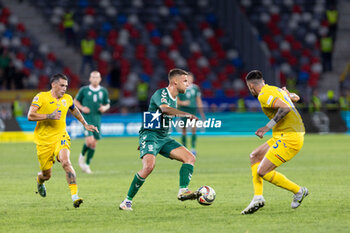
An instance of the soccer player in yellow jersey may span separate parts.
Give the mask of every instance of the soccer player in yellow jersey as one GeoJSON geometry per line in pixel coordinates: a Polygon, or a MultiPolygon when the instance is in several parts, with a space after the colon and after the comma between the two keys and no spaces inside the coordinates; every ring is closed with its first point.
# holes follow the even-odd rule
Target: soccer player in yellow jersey
{"type": "Polygon", "coordinates": [[[68,86],[68,78],[62,74],[56,74],[51,77],[51,90],[47,92],[41,92],[34,97],[28,113],[28,121],[38,121],[34,133],[34,142],[36,143],[37,153],[41,171],[38,173],[37,180],[37,184],[38,192],[42,197],[46,197],[46,190],[44,182],[50,179],[52,166],[56,159],[60,162],[66,173],[66,177],[71,193],[74,207],[78,208],[83,201],[82,199],[78,197],[78,190],[76,182],[76,175],[69,158],[70,154],[70,138],[66,130],[66,117],[68,110],[83,124],[86,130],[99,132],[95,126],[87,124],[85,120],[76,106],[74,106],[72,97],[65,93],[68,86]]]}
{"type": "Polygon", "coordinates": [[[265,126],[257,130],[255,134],[262,139],[265,133],[272,129],[272,138],[254,150],[250,155],[250,159],[253,179],[254,193],[253,199],[246,209],[241,212],[243,214],[251,214],[255,212],[260,208],[264,206],[265,202],[263,195],[263,179],[271,183],[294,193],[293,199],[291,205],[293,209],[297,208],[308,194],[307,188],[301,187],[290,180],[274,169],[293,158],[299,151],[303,145],[305,131],[302,119],[297,110],[294,106],[293,102],[297,102],[300,98],[295,93],[289,93],[285,87],[281,89],[277,87],[268,85],[264,83],[263,77],[261,72],[257,70],[253,70],[246,75],[246,83],[252,95],[258,98],[263,111],[270,120],[265,126]]]}

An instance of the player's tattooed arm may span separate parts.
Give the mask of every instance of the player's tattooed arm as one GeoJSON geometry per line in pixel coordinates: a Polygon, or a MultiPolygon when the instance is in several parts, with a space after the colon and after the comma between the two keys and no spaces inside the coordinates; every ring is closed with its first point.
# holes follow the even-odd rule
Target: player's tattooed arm
{"type": "Polygon", "coordinates": [[[47,119],[58,120],[60,119],[61,113],[58,109],[58,107],[55,111],[50,114],[46,114],[47,119]]]}
{"type": "Polygon", "coordinates": [[[39,108],[36,106],[31,106],[28,112],[28,113],[27,117],[29,121],[38,121],[50,119],[53,120],[59,120],[61,116],[61,112],[58,109],[58,108],[55,110],[50,114],[45,114],[37,113],[37,112],[39,108]]]}
{"type": "Polygon", "coordinates": [[[282,119],[289,113],[291,109],[290,108],[286,103],[279,99],[277,99],[272,107],[278,109],[276,114],[275,114],[274,118],[269,121],[264,127],[258,129],[255,133],[258,137],[263,138],[264,134],[274,127],[277,123],[278,122],[282,119]]]}
{"type": "Polygon", "coordinates": [[[77,107],[78,106],[74,106],[74,109],[72,110],[71,111],[74,117],[78,120],[84,125],[87,125],[87,123],[81,113],[77,107]]]}
{"type": "Polygon", "coordinates": [[[94,132],[99,132],[97,128],[93,125],[89,125],[85,120],[78,108],[75,105],[73,110],[71,110],[71,111],[73,115],[76,119],[82,123],[86,130],[93,132],[96,131],[94,132]]]}
{"type": "Polygon", "coordinates": [[[283,101],[278,98],[277,99],[272,107],[278,109],[276,114],[275,115],[266,126],[270,129],[275,125],[288,114],[291,110],[291,108],[283,101]]]}
{"type": "Polygon", "coordinates": [[[276,114],[273,119],[273,120],[277,123],[290,112],[290,108],[286,107],[288,108],[279,108],[276,114]]]}

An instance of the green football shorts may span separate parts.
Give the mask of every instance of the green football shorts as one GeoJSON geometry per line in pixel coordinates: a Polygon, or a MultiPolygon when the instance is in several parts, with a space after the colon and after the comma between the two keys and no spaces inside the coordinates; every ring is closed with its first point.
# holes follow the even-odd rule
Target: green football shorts
{"type": "Polygon", "coordinates": [[[158,153],[162,155],[167,158],[170,158],[170,152],[174,149],[184,146],[178,142],[174,139],[168,136],[163,136],[156,132],[156,131],[145,130],[140,133],[139,137],[140,153],[140,158],[147,154],[152,154],[156,156],[158,153]]]}
{"type": "MultiPolygon", "coordinates": [[[[89,131],[85,129],[84,128],[84,133],[85,137],[92,136],[97,140],[100,140],[101,138],[101,137],[100,133],[93,131],[95,132],[93,132],[89,131]]],[[[100,128],[98,128],[99,132],[100,132],[100,128]]]]}

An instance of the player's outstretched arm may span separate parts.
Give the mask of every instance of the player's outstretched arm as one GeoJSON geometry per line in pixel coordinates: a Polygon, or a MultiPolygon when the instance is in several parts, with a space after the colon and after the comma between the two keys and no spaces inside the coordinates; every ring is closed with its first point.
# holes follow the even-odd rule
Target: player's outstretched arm
{"type": "Polygon", "coordinates": [[[297,102],[301,99],[300,98],[297,94],[293,93],[290,93],[287,89],[286,87],[282,87],[282,91],[283,89],[288,95],[293,102],[297,102]]]}
{"type": "Polygon", "coordinates": [[[290,112],[291,110],[290,106],[278,98],[273,106],[273,108],[277,108],[278,109],[277,112],[273,118],[267,124],[267,125],[257,130],[255,134],[259,137],[263,139],[263,135],[267,132],[290,112]]]}
{"type": "Polygon", "coordinates": [[[93,132],[95,132],[93,131],[99,132],[97,128],[98,127],[92,126],[94,125],[89,125],[85,120],[84,118],[77,107],[75,105],[73,110],[70,109],[71,112],[76,119],[82,123],[86,130],[93,132]]]}
{"type": "Polygon", "coordinates": [[[163,114],[169,115],[172,116],[185,116],[191,119],[195,119],[197,120],[199,119],[195,116],[189,113],[181,111],[175,108],[173,108],[165,104],[163,104],[159,106],[163,114]]]}
{"type": "Polygon", "coordinates": [[[82,111],[82,112],[86,114],[90,113],[90,109],[88,107],[84,106],[76,99],[74,99],[74,101],[73,101],[75,106],[78,106],[76,107],[82,111]]]}
{"type": "Polygon", "coordinates": [[[59,120],[61,116],[61,112],[57,110],[59,109],[58,108],[55,110],[50,114],[43,114],[37,113],[37,112],[39,108],[36,106],[32,105],[29,110],[27,116],[28,120],[31,121],[38,121],[50,119],[53,120],[59,120]]]}

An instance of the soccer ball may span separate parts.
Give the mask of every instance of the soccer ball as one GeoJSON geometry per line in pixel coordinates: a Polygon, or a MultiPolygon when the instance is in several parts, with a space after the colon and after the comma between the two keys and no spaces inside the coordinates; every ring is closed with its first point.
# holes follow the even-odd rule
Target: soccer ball
{"type": "Polygon", "coordinates": [[[209,186],[203,186],[198,189],[198,190],[201,194],[201,196],[197,198],[197,201],[202,205],[210,205],[214,202],[216,195],[215,190],[209,186]]]}

